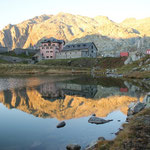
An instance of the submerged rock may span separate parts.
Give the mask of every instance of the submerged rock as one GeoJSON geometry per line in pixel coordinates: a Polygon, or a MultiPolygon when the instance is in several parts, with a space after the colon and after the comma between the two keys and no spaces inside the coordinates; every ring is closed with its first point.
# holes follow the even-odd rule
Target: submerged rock
{"type": "Polygon", "coordinates": [[[90,123],[99,124],[103,124],[114,120],[107,120],[97,117],[94,116],[90,117],[91,118],[87,121],[90,123]]]}
{"type": "Polygon", "coordinates": [[[63,121],[61,122],[55,127],[59,128],[63,127],[67,124],[63,121]]]}
{"type": "Polygon", "coordinates": [[[77,144],[70,144],[66,146],[66,149],[69,150],[80,150],[81,148],[81,146],[77,144]]]}

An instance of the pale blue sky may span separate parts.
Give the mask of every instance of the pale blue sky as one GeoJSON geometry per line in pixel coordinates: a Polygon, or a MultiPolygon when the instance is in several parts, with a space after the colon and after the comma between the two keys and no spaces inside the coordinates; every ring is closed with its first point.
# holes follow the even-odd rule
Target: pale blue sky
{"type": "Polygon", "coordinates": [[[82,15],[92,17],[100,15],[104,16],[108,16],[111,20],[118,22],[120,22],[126,18],[133,17],[139,19],[147,17],[150,17],[150,0],[0,0],[0,29],[9,24],[16,24],[28,19],[44,14],[56,14],[60,12],[65,12],[69,13],[82,15]]]}

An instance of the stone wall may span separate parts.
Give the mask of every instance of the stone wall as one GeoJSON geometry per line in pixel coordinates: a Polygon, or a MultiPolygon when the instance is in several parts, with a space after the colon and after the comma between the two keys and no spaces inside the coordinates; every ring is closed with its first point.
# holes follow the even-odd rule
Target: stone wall
{"type": "Polygon", "coordinates": [[[18,48],[14,49],[15,54],[19,55],[20,54],[27,54],[25,55],[32,54],[36,54],[38,51],[38,49],[27,49],[18,48]]]}
{"type": "Polygon", "coordinates": [[[8,48],[6,47],[0,47],[0,53],[4,53],[8,52],[8,48]]]}

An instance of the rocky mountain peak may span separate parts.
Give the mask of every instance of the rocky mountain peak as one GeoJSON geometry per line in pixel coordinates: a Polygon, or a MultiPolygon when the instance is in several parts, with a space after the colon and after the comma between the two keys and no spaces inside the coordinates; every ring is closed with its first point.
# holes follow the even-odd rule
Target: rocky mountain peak
{"type": "Polygon", "coordinates": [[[109,24],[114,22],[112,21],[106,16],[97,16],[94,18],[98,23],[103,24],[109,24]]]}
{"type": "Polygon", "coordinates": [[[121,23],[129,23],[137,21],[136,18],[128,18],[122,21],[124,22],[121,23]]]}
{"type": "Polygon", "coordinates": [[[10,24],[0,31],[0,41],[1,45],[13,49],[18,47],[27,48],[31,45],[36,45],[40,39],[53,37],[59,39],[63,39],[68,42],[78,42],[83,41],[81,42],[91,41],[95,43],[98,48],[99,52],[104,51],[121,51],[125,50],[132,49],[136,50],[136,46],[146,48],[150,47],[148,38],[150,35],[150,17],[142,20],[137,20],[133,18],[127,19],[121,23],[116,23],[111,20],[106,16],[99,16],[92,18],[84,16],[70,14],[68,13],[61,12],[55,15],[45,15],[38,16],[15,25],[10,24]],[[137,37],[145,37],[145,39],[140,39],[137,37]]]}

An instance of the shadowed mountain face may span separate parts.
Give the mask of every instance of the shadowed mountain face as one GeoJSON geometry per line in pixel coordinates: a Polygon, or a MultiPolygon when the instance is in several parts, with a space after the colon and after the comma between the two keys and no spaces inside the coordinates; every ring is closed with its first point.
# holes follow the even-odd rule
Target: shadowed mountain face
{"type": "MultiPolygon", "coordinates": [[[[37,86],[33,86],[14,88],[6,89],[0,92],[0,102],[4,104],[7,108],[11,109],[15,108],[20,110],[38,117],[47,118],[56,118],[59,120],[66,120],[74,118],[79,118],[88,116],[94,113],[100,117],[105,117],[112,112],[116,110],[120,110],[125,114],[127,114],[128,105],[132,102],[134,102],[138,100],[142,100],[143,96],[139,93],[143,92],[142,89],[127,82],[119,81],[119,85],[115,80],[116,86],[111,86],[111,80],[109,86],[105,83],[99,84],[98,85],[94,84],[90,84],[89,80],[89,85],[81,83],[79,85],[80,79],[75,79],[73,80],[69,80],[69,82],[55,82],[43,83],[38,86],[39,82],[33,83],[37,86]]],[[[9,83],[10,83],[14,80],[10,80],[9,83]]],[[[93,80],[91,83],[94,83],[93,80]]]]}
{"type": "Polygon", "coordinates": [[[128,48],[131,50],[138,47],[139,48],[143,47],[147,48],[149,43],[145,36],[144,44],[142,40],[145,34],[148,38],[149,34],[149,27],[150,23],[149,19],[144,19],[141,21],[132,22],[134,21],[126,21],[120,24],[118,24],[108,19],[108,17],[100,16],[93,18],[65,13],[60,13],[56,15],[44,15],[28,20],[16,25],[7,25],[4,29],[0,31],[0,45],[8,47],[11,49],[13,49],[17,47],[26,48],[32,45],[38,45],[39,41],[44,38],[48,38],[53,37],[60,39],[64,39],[70,43],[83,42],[94,42],[98,48],[99,52],[102,51],[115,51],[128,48]]]}

